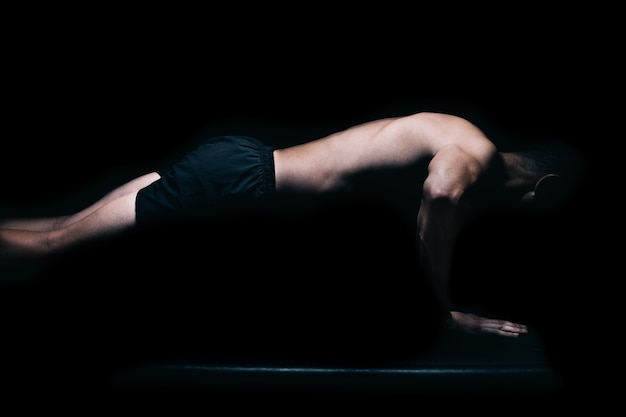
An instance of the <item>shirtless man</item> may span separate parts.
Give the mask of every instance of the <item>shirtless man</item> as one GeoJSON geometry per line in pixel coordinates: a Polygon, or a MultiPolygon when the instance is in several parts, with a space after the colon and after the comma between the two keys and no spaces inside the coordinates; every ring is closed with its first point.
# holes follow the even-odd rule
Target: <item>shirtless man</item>
{"type": "Polygon", "coordinates": [[[358,125],[310,142],[276,150],[251,138],[227,137],[201,145],[166,172],[150,172],[119,187],[92,205],[72,215],[54,218],[6,220],[0,224],[0,256],[43,256],[67,249],[89,239],[110,236],[137,226],[173,217],[208,211],[233,197],[259,201],[268,196],[297,195],[316,198],[328,195],[365,191],[374,195],[387,189],[386,185],[370,185],[362,178],[390,171],[404,173],[408,184],[396,197],[410,199],[419,196],[414,216],[422,266],[437,297],[446,312],[449,322],[467,331],[515,337],[527,332],[526,325],[450,310],[449,284],[454,246],[457,233],[474,209],[484,209],[494,204],[532,204],[539,196],[541,187],[557,184],[563,175],[518,152],[503,152],[477,127],[464,118],[442,113],[421,112],[407,116],[381,119],[358,125]],[[487,186],[488,198],[477,201],[483,193],[476,191],[487,186]]]}

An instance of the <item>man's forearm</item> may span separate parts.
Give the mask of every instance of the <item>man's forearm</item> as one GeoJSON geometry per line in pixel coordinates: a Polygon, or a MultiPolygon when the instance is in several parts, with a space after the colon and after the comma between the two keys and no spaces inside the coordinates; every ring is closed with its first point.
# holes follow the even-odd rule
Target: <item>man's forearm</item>
{"type": "Polygon", "coordinates": [[[449,311],[450,307],[449,285],[453,255],[453,251],[456,235],[456,227],[455,206],[449,202],[444,200],[435,202],[423,202],[419,217],[419,257],[422,268],[428,280],[434,294],[443,310],[449,311]]]}

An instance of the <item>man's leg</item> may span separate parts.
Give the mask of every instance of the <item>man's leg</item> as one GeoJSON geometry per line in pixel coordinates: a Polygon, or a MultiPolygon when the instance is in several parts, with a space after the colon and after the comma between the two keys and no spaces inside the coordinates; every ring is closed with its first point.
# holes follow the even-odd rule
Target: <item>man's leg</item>
{"type": "Polygon", "coordinates": [[[66,227],[78,221],[97,210],[99,208],[119,197],[129,193],[135,192],[143,188],[159,178],[159,175],[153,172],[141,176],[131,180],[109,192],[103,197],[88,207],[76,213],[62,216],[49,217],[43,218],[24,218],[0,219],[0,230],[5,229],[41,231],[49,231],[66,227]]]}
{"type": "Polygon", "coordinates": [[[138,191],[158,179],[158,174],[150,173],[134,179],[114,190],[92,205],[72,215],[48,218],[7,220],[3,222],[0,228],[0,255],[7,257],[16,256],[35,256],[51,254],[87,240],[109,236],[135,225],[135,198],[138,191]]]}

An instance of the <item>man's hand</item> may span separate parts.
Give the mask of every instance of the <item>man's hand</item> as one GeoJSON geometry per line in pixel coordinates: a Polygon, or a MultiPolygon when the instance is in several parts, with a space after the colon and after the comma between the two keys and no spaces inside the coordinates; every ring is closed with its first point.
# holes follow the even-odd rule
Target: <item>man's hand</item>
{"type": "Polygon", "coordinates": [[[485,318],[471,313],[464,313],[456,311],[451,311],[450,313],[453,327],[457,328],[470,333],[489,333],[509,337],[517,337],[521,334],[527,333],[528,331],[525,325],[503,320],[485,318]]]}

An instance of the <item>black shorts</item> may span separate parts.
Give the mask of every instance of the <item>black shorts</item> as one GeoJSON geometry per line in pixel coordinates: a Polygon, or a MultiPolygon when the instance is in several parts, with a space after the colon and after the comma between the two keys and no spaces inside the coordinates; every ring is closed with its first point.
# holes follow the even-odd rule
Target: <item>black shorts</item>
{"type": "Polygon", "coordinates": [[[164,172],[160,172],[161,178],[138,192],[136,199],[136,219],[139,226],[152,224],[156,221],[180,220],[208,216],[230,210],[235,206],[244,207],[264,196],[273,194],[275,190],[275,180],[273,148],[254,138],[243,136],[221,136],[208,139],[164,172]]]}

